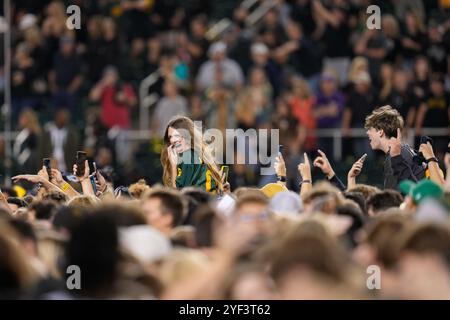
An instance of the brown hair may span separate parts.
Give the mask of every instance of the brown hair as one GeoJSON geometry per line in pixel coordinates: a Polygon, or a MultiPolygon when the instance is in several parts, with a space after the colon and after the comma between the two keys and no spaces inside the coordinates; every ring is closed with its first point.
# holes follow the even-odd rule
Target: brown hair
{"type": "Polygon", "coordinates": [[[220,172],[214,158],[207,145],[203,141],[201,131],[197,128],[195,126],[193,121],[187,117],[181,116],[176,116],[167,125],[164,136],[164,146],[160,157],[163,168],[163,182],[165,186],[171,186],[172,177],[171,176],[171,166],[168,155],[168,148],[170,144],[170,140],[168,134],[169,127],[176,129],[182,129],[189,134],[191,148],[198,154],[201,160],[208,168],[211,172],[212,177],[215,181],[219,190],[223,189],[220,172]]]}
{"type": "Polygon", "coordinates": [[[394,247],[398,243],[399,239],[411,222],[410,221],[409,217],[399,214],[392,213],[394,214],[384,215],[375,218],[373,223],[369,225],[366,237],[366,241],[375,251],[377,260],[383,264],[387,268],[393,267],[397,258],[397,252],[394,247]]]}
{"type": "Polygon", "coordinates": [[[363,184],[356,184],[356,186],[348,190],[350,192],[358,192],[362,194],[365,200],[366,201],[367,201],[369,197],[381,191],[380,189],[374,186],[363,184]]]}
{"type": "Polygon", "coordinates": [[[131,196],[136,199],[140,199],[141,197],[145,192],[150,190],[150,187],[147,185],[145,180],[144,179],[140,179],[139,181],[129,186],[128,190],[131,196]]]}
{"type": "Polygon", "coordinates": [[[172,228],[182,224],[183,220],[186,215],[186,205],[183,196],[179,191],[165,188],[155,188],[151,191],[147,192],[142,196],[142,200],[146,200],[155,198],[161,200],[161,211],[165,214],[170,214],[172,217],[172,228]]]}
{"type": "Polygon", "coordinates": [[[368,129],[373,127],[378,130],[383,130],[387,138],[396,137],[397,135],[397,129],[402,129],[404,124],[404,120],[398,111],[390,106],[386,105],[376,109],[369,115],[365,118],[365,128],[368,129]]]}

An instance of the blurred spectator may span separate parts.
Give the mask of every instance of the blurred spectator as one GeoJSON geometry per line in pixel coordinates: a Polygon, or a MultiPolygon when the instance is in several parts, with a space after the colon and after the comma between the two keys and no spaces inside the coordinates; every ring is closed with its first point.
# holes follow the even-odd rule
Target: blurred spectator
{"type": "Polygon", "coordinates": [[[291,79],[292,93],[289,98],[289,104],[291,108],[291,112],[294,118],[296,118],[297,122],[306,129],[307,135],[305,138],[303,148],[301,148],[305,151],[313,150],[316,146],[316,140],[315,136],[309,133],[313,131],[316,127],[316,120],[314,117],[313,109],[315,101],[315,98],[312,91],[310,87],[306,81],[300,78],[295,77],[291,79]]]}
{"type": "MultiPolygon", "coordinates": [[[[425,99],[425,103],[422,103],[419,108],[416,120],[416,135],[423,135],[423,128],[445,128],[450,129],[450,98],[449,93],[446,92],[444,86],[444,80],[443,75],[439,73],[436,73],[431,76],[429,93],[425,99]]],[[[444,150],[448,142],[448,133],[447,136],[436,137],[433,146],[437,150],[444,150]]],[[[443,152],[438,152],[441,159],[443,158],[443,152]]]]}
{"type": "Polygon", "coordinates": [[[226,56],[226,44],[222,42],[216,42],[211,45],[208,52],[210,58],[207,62],[203,63],[199,71],[196,82],[198,90],[204,90],[213,85],[219,83],[221,83],[231,87],[235,90],[239,89],[243,84],[244,79],[241,68],[237,63],[226,56]]]}
{"type": "Polygon", "coordinates": [[[388,42],[384,34],[381,30],[373,29],[365,29],[355,45],[354,50],[355,54],[364,56],[368,59],[369,65],[369,73],[372,79],[376,84],[378,80],[379,71],[383,60],[386,56],[388,52],[388,42]]]}
{"type": "Polygon", "coordinates": [[[120,0],[120,7],[123,13],[123,22],[126,36],[129,42],[136,38],[145,38],[148,36],[151,29],[150,26],[149,11],[153,5],[153,3],[148,1],[136,0],[120,0]]]}
{"type": "Polygon", "coordinates": [[[34,111],[27,109],[19,115],[19,126],[21,130],[14,140],[13,151],[13,158],[17,166],[17,172],[30,173],[35,173],[40,166],[38,157],[39,155],[39,148],[41,129],[37,115],[34,111]]]}
{"type": "MultiPolygon", "coordinates": [[[[317,126],[318,129],[322,129],[339,128],[342,123],[342,115],[345,103],[344,96],[338,89],[338,80],[335,74],[331,71],[324,71],[322,74],[320,84],[320,90],[317,96],[313,111],[317,126]]],[[[321,150],[326,154],[333,155],[333,145],[332,138],[320,137],[318,143],[321,150]]]]}
{"type": "Polygon", "coordinates": [[[317,83],[322,64],[321,54],[315,44],[304,36],[303,32],[300,25],[293,21],[289,21],[286,27],[287,41],[275,49],[274,54],[275,59],[279,64],[291,66],[296,73],[307,79],[314,91],[317,87],[317,83]]]}
{"type": "Polygon", "coordinates": [[[55,114],[54,121],[46,124],[42,139],[47,142],[42,144],[41,158],[52,158],[55,163],[53,164],[55,168],[62,172],[72,171],[72,167],[77,150],[79,150],[79,135],[76,129],[71,126],[70,119],[70,113],[65,109],[59,109],[55,114]]]}
{"type": "MultiPolygon", "coordinates": [[[[376,98],[371,82],[370,75],[366,72],[360,72],[353,78],[353,88],[347,100],[343,115],[342,132],[344,137],[348,137],[352,128],[364,128],[365,117],[375,108],[376,98]]],[[[366,153],[370,156],[372,153],[369,146],[364,139],[353,138],[353,152],[358,155],[362,155],[366,153]]]]}
{"type": "Polygon", "coordinates": [[[273,91],[273,97],[276,98],[281,90],[281,71],[278,66],[270,57],[270,53],[268,48],[265,44],[261,43],[254,43],[251,47],[251,53],[252,67],[261,68],[264,70],[266,77],[269,81],[272,87],[273,91]]]}
{"type": "Polygon", "coordinates": [[[391,105],[398,110],[405,121],[405,129],[413,128],[414,124],[415,118],[416,113],[419,106],[419,101],[412,90],[409,82],[408,75],[405,70],[395,70],[392,78],[393,87],[389,94],[388,94],[386,98],[380,100],[380,105],[391,105]]]}
{"type": "Polygon", "coordinates": [[[37,71],[36,64],[32,57],[30,55],[30,51],[26,43],[21,43],[16,48],[12,65],[11,74],[11,91],[13,99],[12,103],[13,115],[13,121],[15,122],[22,109],[27,107],[36,108],[37,100],[34,96],[33,83],[37,76],[36,71],[37,71]]]}
{"type": "Polygon", "coordinates": [[[425,46],[424,28],[422,22],[418,16],[418,11],[410,11],[406,13],[403,29],[403,35],[401,38],[401,49],[402,55],[404,59],[404,66],[409,69],[412,65],[414,56],[423,53],[425,46]]]}
{"type": "Polygon", "coordinates": [[[312,1],[313,13],[317,15],[316,20],[322,30],[322,40],[325,46],[325,50],[324,69],[336,69],[339,81],[342,85],[345,85],[347,81],[348,69],[350,62],[349,55],[350,57],[351,48],[349,42],[350,28],[349,30],[348,7],[340,1],[331,1],[331,5],[327,7],[324,6],[321,1],[312,1]]]}
{"type": "Polygon", "coordinates": [[[106,127],[111,128],[116,126],[122,129],[127,129],[131,126],[130,109],[136,105],[137,101],[133,88],[130,85],[123,83],[119,77],[118,70],[112,66],[107,66],[104,71],[102,79],[94,86],[90,92],[90,97],[91,101],[100,101],[101,105],[101,117],[102,121],[106,127]]]}
{"type": "Polygon", "coordinates": [[[419,98],[420,102],[424,102],[429,93],[429,82],[430,70],[428,60],[423,56],[419,56],[415,58],[414,67],[414,81],[413,86],[414,90],[414,94],[419,98]]]}
{"type": "Polygon", "coordinates": [[[164,96],[159,100],[154,111],[152,130],[160,137],[163,139],[167,123],[171,120],[171,118],[177,115],[188,115],[188,106],[187,101],[184,97],[179,94],[177,86],[175,82],[170,80],[165,80],[163,88],[164,96]]]}
{"type": "Polygon", "coordinates": [[[223,85],[218,84],[218,85],[211,87],[207,92],[206,100],[203,104],[202,108],[205,110],[206,126],[209,128],[214,128],[219,130],[223,133],[225,138],[225,130],[228,128],[234,128],[236,125],[234,114],[235,112],[235,103],[233,95],[230,89],[223,85]]]}
{"type": "Polygon", "coordinates": [[[400,45],[401,47],[400,38],[400,28],[398,22],[393,15],[389,14],[384,14],[382,17],[382,29],[386,37],[386,42],[387,54],[385,59],[391,63],[395,63],[395,64],[399,63],[400,53],[400,45]]]}
{"type": "Polygon", "coordinates": [[[61,106],[66,106],[71,111],[72,115],[77,115],[79,111],[76,104],[78,91],[82,83],[83,75],[83,64],[75,49],[75,40],[70,36],[65,36],[61,38],[60,45],[60,51],[55,55],[52,70],[49,74],[49,86],[53,95],[52,100],[54,108],[61,106]]]}

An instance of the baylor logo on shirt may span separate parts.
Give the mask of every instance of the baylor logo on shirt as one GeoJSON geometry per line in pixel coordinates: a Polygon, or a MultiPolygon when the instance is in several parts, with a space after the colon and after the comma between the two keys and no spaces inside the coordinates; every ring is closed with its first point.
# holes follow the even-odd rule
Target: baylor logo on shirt
{"type": "Polygon", "coordinates": [[[176,168],[178,169],[177,171],[177,175],[179,178],[182,174],[182,171],[180,167],[176,168]]]}

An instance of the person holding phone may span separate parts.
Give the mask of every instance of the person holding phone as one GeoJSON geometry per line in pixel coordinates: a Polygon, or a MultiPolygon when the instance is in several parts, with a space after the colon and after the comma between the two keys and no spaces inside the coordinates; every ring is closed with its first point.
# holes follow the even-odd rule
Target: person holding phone
{"type": "Polygon", "coordinates": [[[408,145],[403,143],[401,132],[403,128],[404,121],[398,111],[390,106],[384,106],[374,110],[371,114],[366,117],[365,126],[369,139],[370,145],[373,150],[382,150],[386,155],[386,159],[384,163],[384,189],[398,189],[399,183],[403,180],[411,180],[417,182],[425,177],[426,167],[425,163],[418,164],[413,160],[417,153],[408,145]]]}
{"type": "Polygon", "coordinates": [[[179,189],[189,186],[197,186],[202,188],[208,192],[215,193],[223,191],[223,176],[219,170],[214,158],[202,139],[202,134],[200,130],[196,128],[192,120],[183,116],[177,116],[170,121],[166,128],[164,136],[164,146],[161,155],[161,162],[163,169],[163,181],[164,185],[179,189]]]}

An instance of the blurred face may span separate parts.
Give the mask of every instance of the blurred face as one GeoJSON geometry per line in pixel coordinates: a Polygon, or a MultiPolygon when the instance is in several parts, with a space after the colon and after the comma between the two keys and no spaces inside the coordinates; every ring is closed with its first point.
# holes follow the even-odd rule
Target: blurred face
{"type": "Polygon", "coordinates": [[[265,233],[267,230],[267,226],[269,219],[269,215],[267,211],[267,206],[264,204],[256,202],[248,202],[243,204],[242,204],[236,212],[236,217],[239,222],[246,223],[250,224],[258,233],[265,233]]]}
{"type": "Polygon", "coordinates": [[[170,145],[175,145],[175,150],[179,153],[181,153],[189,149],[188,143],[187,143],[185,138],[184,137],[180,132],[180,131],[172,127],[169,127],[168,132],[168,136],[170,145]]]}
{"type": "Polygon", "coordinates": [[[428,254],[406,253],[402,257],[399,263],[399,269],[398,276],[401,299],[450,299],[450,274],[444,261],[440,256],[433,254],[428,254]]]}
{"type": "Polygon", "coordinates": [[[142,208],[146,216],[148,224],[162,232],[167,232],[167,230],[171,228],[172,221],[172,217],[168,214],[164,214],[161,208],[161,200],[157,198],[146,199],[143,203],[142,208]]]}
{"type": "Polygon", "coordinates": [[[252,71],[250,79],[252,85],[259,85],[263,84],[265,79],[265,75],[263,71],[259,69],[257,69],[252,71]]]}
{"type": "Polygon", "coordinates": [[[441,95],[444,93],[444,88],[443,84],[439,81],[432,81],[430,85],[430,88],[433,94],[436,95],[440,96],[441,95]]]}
{"type": "Polygon", "coordinates": [[[252,56],[253,62],[257,65],[263,65],[267,64],[268,59],[268,55],[263,53],[253,53],[252,56]]]}
{"type": "Polygon", "coordinates": [[[416,61],[415,68],[417,73],[420,74],[424,74],[428,73],[428,64],[426,60],[424,59],[419,59],[416,61]]]}
{"type": "Polygon", "coordinates": [[[401,92],[405,92],[407,88],[408,84],[408,79],[406,74],[402,72],[396,72],[394,76],[394,85],[395,89],[401,92]]]}
{"type": "Polygon", "coordinates": [[[19,118],[19,125],[22,129],[23,128],[27,127],[28,123],[28,120],[26,116],[25,115],[21,115],[19,118]]]}
{"type": "Polygon", "coordinates": [[[363,94],[367,92],[369,88],[369,84],[365,82],[359,82],[355,84],[355,89],[359,94],[363,94]]]}
{"type": "Polygon", "coordinates": [[[366,132],[368,136],[371,148],[374,150],[380,150],[381,148],[381,137],[383,136],[383,132],[382,130],[378,130],[372,127],[366,131],[366,132]]]}
{"type": "Polygon", "coordinates": [[[177,89],[175,84],[171,82],[167,81],[166,81],[164,85],[164,95],[168,97],[173,97],[177,95],[177,89]]]}
{"type": "Polygon", "coordinates": [[[69,118],[69,116],[68,112],[64,111],[61,111],[57,113],[55,117],[55,123],[57,127],[61,128],[65,126],[68,122],[69,118]]]}
{"type": "Polygon", "coordinates": [[[106,73],[104,77],[104,81],[105,81],[107,85],[113,86],[118,80],[118,74],[114,71],[110,71],[106,73]]]}
{"type": "Polygon", "coordinates": [[[225,52],[215,52],[212,56],[212,60],[216,62],[218,62],[222,61],[225,57],[225,52]]]}
{"type": "Polygon", "coordinates": [[[69,41],[64,41],[61,45],[61,52],[65,55],[70,55],[72,52],[74,48],[74,46],[73,42],[69,41]]]}
{"type": "Polygon", "coordinates": [[[265,275],[261,273],[255,272],[251,272],[241,275],[234,285],[231,291],[231,298],[234,300],[268,300],[273,298],[273,293],[270,287],[270,279],[265,275]]]}
{"type": "Polygon", "coordinates": [[[326,79],[321,82],[321,89],[324,94],[328,96],[333,94],[336,90],[336,83],[334,80],[330,79],[326,79]]]}
{"type": "Polygon", "coordinates": [[[206,28],[204,24],[201,21],[197,20],[193,20],[191,24],[191,30],[194,36],[201,37],[205,34],[206,30],[206,28]]]}

